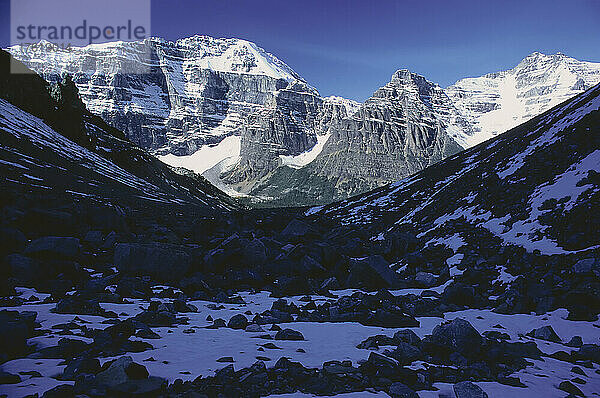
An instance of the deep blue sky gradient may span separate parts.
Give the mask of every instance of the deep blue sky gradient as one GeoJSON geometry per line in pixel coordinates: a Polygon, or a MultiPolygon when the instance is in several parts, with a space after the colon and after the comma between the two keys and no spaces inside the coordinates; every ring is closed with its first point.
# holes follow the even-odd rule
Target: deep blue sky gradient
{"type": "MultiPolygon", "coordinates": [[[[460,78],[511,68],[530,52],[537,51],[549,53],[561,52],[579,59],[600,62],[600,0],[520,0],[436,0],[407,0],[403,1],[381,0],[306,0],[302,1],[288,0],[152,0],[152,34],[172,40],[196,34],[204,34],[217,37],[238,37],[253,41],[288,64],[324,95],[339,95],[362,101],[381,85],[385,84],[396,69],[408,68],[445,87],[460,78]]],[[[0,0],[0,43],[4,48],[8,43],[8,0],[0,0]]]]}

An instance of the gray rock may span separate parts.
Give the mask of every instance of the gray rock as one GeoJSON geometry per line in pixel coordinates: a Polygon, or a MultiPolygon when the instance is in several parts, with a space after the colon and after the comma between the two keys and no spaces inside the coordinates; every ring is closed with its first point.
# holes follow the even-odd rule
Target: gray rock
{"type": "Polygon", "coordinates": [[[435,285],[437,280],[436,276],[430,273],[426,272],[418,272],[415,277],[415,282],[420,285],[424,287],[430,287],[435,285]]]}
{"type": "Polygon", "coordinates": [[[260,325],[256,324],[249,324],[245,329],[246,332],[263,332],[264,330],[260,325]]]}
{"type": "Polygon", "coordinates": [[[63,259],[74,259],[79,253],[80,248],[79,243],[79,239],[71,237],[43,237],[34,240],[28,244],[24,253],[32,257],[54,259],[58,258],[63,259]]]}
{"type": "Polygon", "coordinates": [[[578,262],[573,265],[573,272],[577,273],[578,274],[589,273],[593,271],[594,270],[599,268],[599,264],[597,260],[593,258],[586,258],[588,259],[583,259],[578,261],[578,262]]]}
{"type": "Polygon", "coordinates": [[[83,373],[91,374],[95,374],[99,372],[101,368],[99,360],[96,358],[86,358],[82,359],[76,359],[68,363],[63,372],[60,379],[67,380],[75,380],[76,376],[83,373]]]}
{"type": "Polygon", "coordinates": [[[126,382],[130,379],[126,372],[127,368],[134,362],[130,356],[124,356],[117,359],[105,370],[97,374],[95,380],[97,384],[107,387],[113,387],[126,382]]]}
{"type": "Polygon", "coordinates": [[[435,327],[432,332],[432,339],[435,343],[449,347],[464,355],[476,354],[480,350],[482,342],[482,338],[478,331],[467,321],[461,318],[457,318],[449,322],[443,323],[435,327]]]}
{"type": "Polygon", "coordinates": [[[304,237],[309,234],[313,231],[312,227],[307,223],[298,219],[294,219],[287,225],[281,233],[282,237],[286,239],[294,240],[294,241],[304,237]]]}
{"type": "Polygon", "coordinates": [[[238,314],[231,317],[227,325],[229,328],[234,329],[245,329],[248,324],[248,319],[242,314],[238,314]]]}
{"type": "Polygon", "coordinates": [[[190,256],[187,252],[184,247],[174,245],[158,243],[147,244],[121,243],[115,246],[114,257],[114,262],[119,271],[125,274],[136,275],[149,275],[158,280],[175,282],[180,280],[190,268],[190,256]]]}
{"type": "Polygon", "coordinates": [[[489,398],[486,392],[474,383],[468,381],[464,381],[454,385],[453,388],[457,398],[489,398]]]}
{"type": "Polygon", "coordinates": [[[375,255],[362,259],[353,259],[351,262],[348,279],[348,285],[351,287],[358,287],[360,286],[371,289],[386,288],[392,287],[396,285],[398,281],[398,275],[389,267],[389,263],[380,255],[375,255]]]}
{"type": "Polygon", "coordinates": [[[35,321],[37,313],[31,313],[27,312],[19,313],[15,311],[0,311],[0,362],[5,362],[8,358],[22,355],[28,352],[27,339],[32,336],[35,325],[35,321]]]}
{"type": "Polygon", "coordinates": [[[277,340],[295,340],[297,341],[304,340],[304,337],[302,333],[294,330],[292,329],[287,328],[281,330],[276,333],[275,338],[277,340]]]}
{"type": "Polygon", "coordinates": [[[533,330],[526,334],[533,337],[539,339],[559,343],[563,341],[560,338],[555,332],[551,326],[544,326],[533,330]]]}
{"type": "Polygon", "coordinates": [[[389,389],[388,394],[393,398],[418,398],[418,394],[407,386],[401,383],[397,382],[391,385],[389,389]]]}
{"type": "Polygon", "coordinates": [[[93,230],[89,231],[88,231],[84,237],[83,242],[93,247],[98,247],[102,246],[103,242],[103,236],[101,231],[93,230]]]}
{"type": "Polygon", "coordinates": [[[558,387],[559,389],[568,393],[571,395],[584,397],[585,395],[580,389],[569,381],[564,380],[560,383],[558,387]]]}
{"type": "Polygon", "coordinates": [[[397,360],[401,364],[409,364],[421,357],[421,351],[416,347],[410,344],[404,342],[400,342],[394,350],[390,351],[385,351],[386,355],[390,356],[397,360]]]}
{"type": "Polygon", "coordinates": [[[395,341],[400,342],[404,342],[414,346],[419,346],[421,342],[421,340],[418,336],[414,331],[409,329],[404,329],[406,330],[401,330],[394,333],[393,338],[395,341]]]}
{"type": "Polygon", "coordinates": [[[580,347],[584,344],[583,343],[581,336],[574,336],[569,340],[570,341],[564,344],[568,346],[571,347],[580,347]]]}

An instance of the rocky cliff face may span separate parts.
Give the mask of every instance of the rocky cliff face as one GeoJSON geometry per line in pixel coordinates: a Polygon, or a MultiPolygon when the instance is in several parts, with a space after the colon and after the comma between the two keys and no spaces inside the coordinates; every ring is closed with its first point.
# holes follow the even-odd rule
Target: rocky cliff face
{"type": "Polygon", "coordinates": [[[442,89],[423,77],[405,70],[398,70],[392,77],[390,82],[376,91],[354,115],[344,119],[330,127],[332,136],[315,162],[314,168],[321,175],[335,180],[338,197],[347,197],[399,179],[422,169],[462,149],[456,142],[451,135],[462,126],[469,128],[465,122],[457,126],[454,121],[464,122],[442,89]]]}
{"type": "Polygon", "coordinates": [[[12,55],[49,80],[54,80],[63,73],[71,74],[88,108],[113,126],[125,132],[128,138],[140,146],[157,154],[190,155],[205,144],[216,144],[239,129],[245,116],[272,99],[274,92],[287,87],[288,83],[300,78],[288,66],[252,43],[237,39],[216,39],[204,36],[195,36],[173,42],[153,38],[140,42],[115,42],[65,50],[46,42],[26,47],[15,46],[9,49],[12,55]]]}
{"type": "Polygon", "coordinates": [[[440,87],[421,76],[406,70],[400,70],[394,73],[390,82],[378,90],[353,114],[342,118],[333,117],[325,124],[327,133],[331,134],[321,153],[305,168],[297,171],[283,170],[276,173],[251,192],[259,196],[281,198],[292,195],[299,201],[325,202],[348,197],[400,179],[425,168],[462,149],[453,137],[469,130],[469,126],[440,87]]]}
{"type": "Polygon", "coordinates": [[[484,75],[480,77],[462,79],[446,89],[448,95],[473,127],[474,134],[466,137],[462,145],[468,147],[475,145],[512,128],[544,112],[554,106],[582,92],[600,82],[600,64],[596,63],[580,61],[560,53],[548,55],[535,52],[525,58],[513,69],[484,75]]]}
{"type": "Polygon", "coordinates": [[[295,156],[307,151],[317,143],[317,135],[320,124],[320,114],[323,102],[317,91],[303,82],[294,81],[285,88],[274,93],[273,97],[266,106],[249,115],[242,130],[242,135],[240,153],[240,161],[235,168],[227,172],[223,176],[224,181],[234,186],[241,191],[248,191],[255,182],[274,170],[281,164],[280,156],[295,156]]]}

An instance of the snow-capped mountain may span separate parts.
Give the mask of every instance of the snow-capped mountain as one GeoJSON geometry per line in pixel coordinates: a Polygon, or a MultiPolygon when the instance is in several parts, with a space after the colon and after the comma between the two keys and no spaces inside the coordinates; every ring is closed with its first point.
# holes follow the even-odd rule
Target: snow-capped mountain
{"type": "Polygon", "coordinates": [[[63,49],[46,41],[25,47],[15,46],[7,49],[13,56],[50,81],[65,73],[70,74],[77,85],[82,99],[88,108],[113,126],[125,132],[128,138],[142,147],[158,154],[191,155],[206,144],[216,144],[229,135],[236,133],[247,114],[269,101],[273,93],[300,78],[291,68],[253,43],[239,39],[217,39],[205,36],[195,36],[172,42],[154,37],[140,42],[116,42],[63,49]]]}
{"type": "Polygon", "coordinates": [[[87,107],[117,129],[124,131],[128,138],[170,165],[187,168],[205,176],[215,185],[233,195],[248,195],[265,200],[283,200],[288,204],[313,204],[347,197],[399,179],[422,169],[463,148],[468,148],[516,126],[600,82],[600,63],[582,62],[561,54],[547,55],[534,52],[510,70],[462,80],[443,90],[433,83],[394,86],[397,76],[363,105],[335,96],[324,98],[287,65],[255,44],[241,39],[217,39],[205,36],[194,36],[173,42],[154,37],[141,42],[115,42],[65,50],[46,42],[26,47],[10,47],[9,52],[51,82],[66,72],[72,76],[87,107]],[[147,68],[143,74],[123,73],[147,68]],[[437,143],[435,137],[450,137],[437,143]]]}
{"type": "Polygon", "coordinates": [[[510,70],[487,74],[480,77],[463,79],[446,88],[446,93],[454,101],[455,105],[473,126],[474,134],[466,136],[464,141],[458,142],[465,148],[470,147],[508,130],[540,114],[554,106],[582,92],[600,82],[600,63],[580,61],[560,53],[548,55],[534,52],[522,60],[517,66],[510,70]]]}

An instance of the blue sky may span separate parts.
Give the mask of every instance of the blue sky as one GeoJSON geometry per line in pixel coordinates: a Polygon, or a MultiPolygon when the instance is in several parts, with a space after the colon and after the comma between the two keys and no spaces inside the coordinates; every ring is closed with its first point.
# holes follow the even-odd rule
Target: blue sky
{"type": "MultiPolygon", "coordinates": [[[[533,50],[549,53],[561,52],[579,59],[600,62],[600,0],[530,1],[448,0],[444,1],[338,0],[304,1],[284,0],[203,0],[199,1],[175,0],[152,0],[152,33],[172,40],[196,34],[203,34],[219,37],[239,37],[253,41],[286,62],[324,95],[339,95],[362,101],[381,85],[385,84],[396,69],[408,68],[445,87],[462,77],[479,75],[512,67],[533,50]]],[[[8,1],[0,0],[0,24],[6,32],[0,32],[0,41],[3,47],[8,43],[8,1]]]]}

